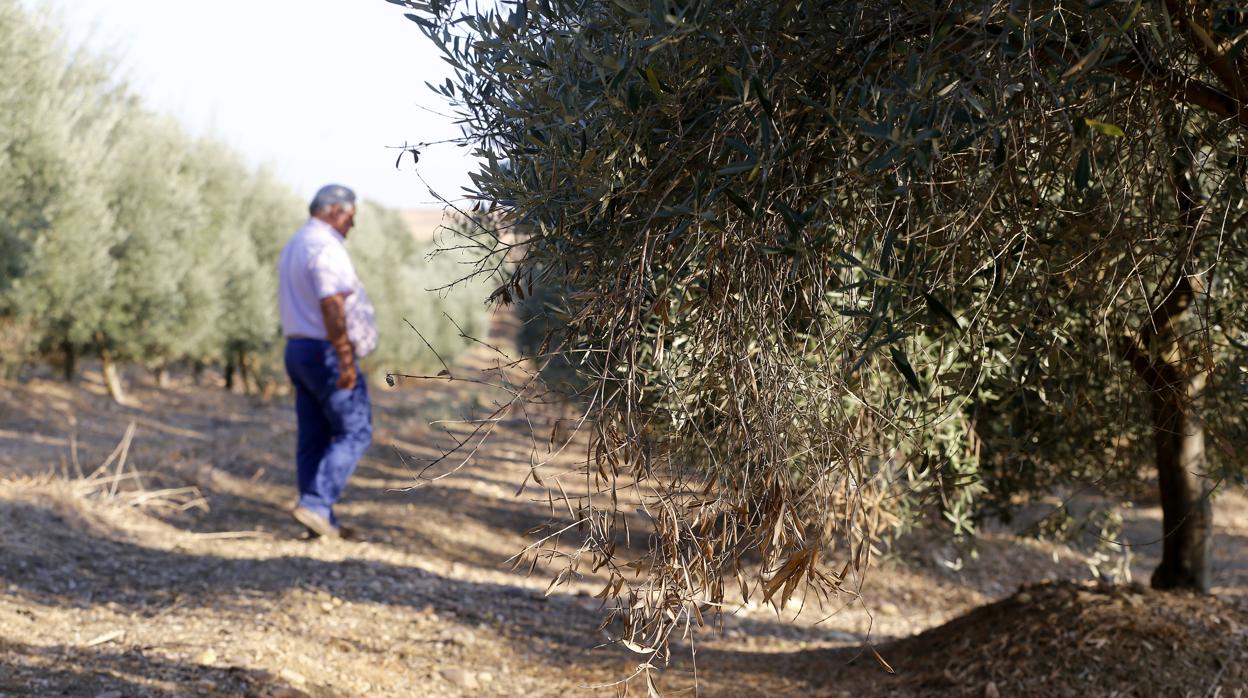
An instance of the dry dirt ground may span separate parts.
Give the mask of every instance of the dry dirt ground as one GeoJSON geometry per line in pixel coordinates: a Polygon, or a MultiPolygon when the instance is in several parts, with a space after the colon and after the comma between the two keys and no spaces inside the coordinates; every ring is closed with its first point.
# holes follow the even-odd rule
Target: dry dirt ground
{"type": "MultiPolygon", "coordinates": [[[[133,376],[134,407],[110,403],[96,374],[87,370],[75,386],[46,378],[0,384],[0,696],[300,696],[615,695],[639,659],[599,631],[598,580],[589,575],[545,594],[550,578],[540,566],[531,577],[505,563],[529,541],[524,532],[555,518],[542,489],[524,481],[533,451],[548,447],[521,421],[504,421],[469,465],[414,490],[415,472],[468,427],[433,428],[429,421],[479,413],[500,395],[466,383],[409,379],[392,391],[374,382],[376,437],[337,511],[364,534],[361,541],[307,540],[286,512],[293,501],[293,413],[287,397],[266,401],[182,382],[160,390],[133,376]]],[[[1231,492],[1218,499],[1217,599],[1153,593],[1137,586],[1102,586],[1091,582],[1084,552],[995,532],[978,541],[976,554],[947,545],[912,545],[912,553],[879,564],[866,584],[867,600],[838,607],[773,609],[744,603],[712,630],[676,647],[672,664],[656,680],[664,695],[695,695],[711,696],[796,695],[1243,695],[1248,673],[1248,499],[1231,492]],[[1023,587],[1043,579],[1073,580],[1023,587]]],[[[1128,535],[1137,542],[1157,537],[1159,512],[1139,505],[1129,512],[1128,535]]],[[[1134,548],[1135,578],[1146,581],[1157,545],[1134,548]]],[[[481,347],[454,370],[462,376],[495,360],[481,347]]],[[[571,467],[577,441],[551,468],[571,467]]],[[[558,414],[531,415],[539,433],[558,414]]],[[[647,695],[645,683],[632,682],[629,694],[647,695]]]]}

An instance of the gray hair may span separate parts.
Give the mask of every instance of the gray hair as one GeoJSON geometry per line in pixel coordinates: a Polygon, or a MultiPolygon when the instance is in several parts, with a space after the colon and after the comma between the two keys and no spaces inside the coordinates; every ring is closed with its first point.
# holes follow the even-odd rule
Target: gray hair
{"type": "Polygon", "coordinates": [[[356,198],[355,192],[346,186],[335,184],[329,184],[319,189],[313,198],[309,206],[309,214],[314,215],[323,212],[335,206],[348,205],[354,209],[356,198]]]}

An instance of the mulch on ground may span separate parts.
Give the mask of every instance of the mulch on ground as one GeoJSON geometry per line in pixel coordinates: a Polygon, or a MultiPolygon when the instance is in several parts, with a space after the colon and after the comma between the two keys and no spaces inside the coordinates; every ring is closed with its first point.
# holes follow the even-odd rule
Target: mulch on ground
{"type": "MultiPolygon", "coordinates": [[[[973,610],[945,624],[912,637],[877,645],[878,656],[869,648],[818,650],[776,656],[741,667],[742,673],[753,674],[765,667],[798,694],[830,696],[1037,696],[1248,696],[1248,607],[1239,602],[1182,592],[1159,592],[1137,585],[1112,586],[1093,583],[1050,582],[1024,587],[1010,597],[973,610]]],[[[728,675],[722,678],[724,691],[707,695],[737,694],[728,675]]]]}

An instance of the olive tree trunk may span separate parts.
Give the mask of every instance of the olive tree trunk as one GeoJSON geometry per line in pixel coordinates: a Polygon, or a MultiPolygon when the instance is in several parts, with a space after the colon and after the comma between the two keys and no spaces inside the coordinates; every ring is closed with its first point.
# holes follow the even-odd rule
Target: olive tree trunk
{"type": "Polygon", "coordinates": [[[1198,397],[1204,383],[1204,374],[1199,374],[1185,380],[1172,373],[1175,383],[1160,390],[1154,389],[1151,395],[1153,423],[1160,498],[1163,514],[1163,552],[1161,562],[1152,575],[1151,586],[1158,589],[1188,589],[1208,593],[1211,587],[1212,563],[1213,516],[1210,499],[1211,487],[1205,473],[1204,427],[1198,411],[1198,397]]]}
{"type": "Polygon", "coordinates": [[[239,350],[237,353],[237,368],[244,395],[250,395],[253,393],[252,386],[253,381],[250,368],[248,364],[248,357],[245,351],[239,350]]]}
{"type": "Polygon", "coordinates": [[[62,367],[64,380],[67,382],[73,382],[75,378],[77,365],[76,359],[77,357],[76,348],[72,342],[67,339],[63,341],[63,362],[62,367]]]}
{"type": "Polygon", "coordinates": [[[234,392],[236,370],[235,367],[235,361],[232,355],[227,355],[224,369],[224,387],[227,392],[234,392]]]}
{"type": "Polygon", "coordinates": [[[104,380],[109,396],[117,403],[121,405],[126,405],[127,401],[118,372],[116,364],[107,348],[101,346],[99,353],[101,361],[102,372],[104,380]]]}
{"type": "Polygon", "coordinates": [[[1160,501],[1163,513],[1163,556],[1150,581],[1154,589],[1187,589],[1208,594],[1211,586],[1213,518],[1206,468],[1204,426],[1200,416],[1200,401],[1207,375],[1186,345],[1178,326],[1202,290],[1200,280],[1185,269],[1199,225],[1201,207],[1190,157],[1177,154],[1173,162],[1176,200],[1181,219],[1191,235],[1174,249],[1179,262],[1174,283],[1155,307],[1129,355],[1138,375],[1149,386],[1160,501]]]}

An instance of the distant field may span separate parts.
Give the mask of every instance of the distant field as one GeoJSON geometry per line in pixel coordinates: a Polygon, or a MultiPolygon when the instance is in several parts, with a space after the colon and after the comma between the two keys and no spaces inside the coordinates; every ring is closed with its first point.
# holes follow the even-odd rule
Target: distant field
{"type": "Polygon", "coordinates": [[[441,208],[415,208],[400,211],[400,216],[411,230],[415,239],[422,242],[432,241],[440,226],[450,226],[452,222],[452,214],[444,212],[441,208]]]}

